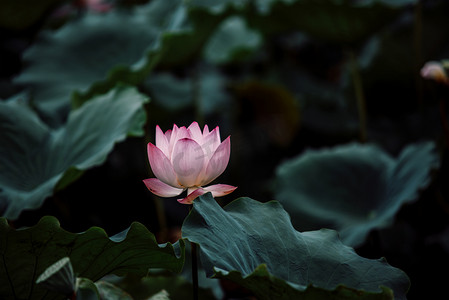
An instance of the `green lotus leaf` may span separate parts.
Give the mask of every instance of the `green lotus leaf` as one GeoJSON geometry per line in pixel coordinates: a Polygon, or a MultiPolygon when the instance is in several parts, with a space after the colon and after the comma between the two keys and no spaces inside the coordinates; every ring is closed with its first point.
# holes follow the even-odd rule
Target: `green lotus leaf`
{"type": "Polygon", "coordinates": [[[419,191],[429,184],[431,177],[431,170],[439,167],[439,158],[436,152],[434,142],[424,142],[407,146],[395,159],[379,148],[373,145],[350,144],[322,150],[311,150],[280,165],[276,172],[276,181],[275,196],[282,204],[291,217],[294,225],[298,230],[308,230],[326,227],[336,229],[345,244],[353,246],[361,245],[371,230],[386,227],[392,223],[395,215],[404,203],[415,201],[419,195],[419,191]]]}
{"type": "Polygon", "coordinates": [[[31,89],[35,106],[50,124],[57,126],[63,122],[70,109],[70,102],[73,95],[77,103],[90,99],[93,95],[106,92],[120,82],[134,85],[141,82],[158,61],[161,49],[161,37],[168,32],[177,32],[186,27],[186,14],[185,9],[180,0],[156,0],[146,5],[138,7],[127,13],[119,11],[102,14],[87,14],[55,31],[45,31],[40,34],[36,42],[25,52],[23,57],[27,67],[15,80],[15,82],[31,89]]]}
{"type": "Polygon", "coordinates": [[[289,215],[277,201],[263,203],[247,198],[239,198],[222,209],[209,193],[194,200],[193,208],[183,224],[182,231],[183,237],[200,245],[200,257],[207,274],[230,279],[250,290],[260,299],[309,299],[309,294],[319,296],[327,295],[331,299],[372,299],[377,296],[381,299],[391,299],[391,290],[396,299],[404,299],[409,286],[409,280],[406,274],[400,270],[389,265],[384,259],[374,260],[363,258],[357,255],[353,249],[341,243],[336,232],[328,229],[300,233],[292,227],[289,215]]]}
{"type": "Polygon", "coordinates": [[[116,142],[122,141],[128,136],[138,136],[143,134],[142,128],[146,120],[146,116],[143,106],[148,98],[131,87],[121,86],[112,90],[107,94],[96,97],[78,109],[71,112],[65,125],[57,129],[52,129],[42,122],[31,109],[17,101],[0,102],[0,214],[10,219],[16,219],[23,210],[39,208],[47,196],[51,196],[55,188],[62,188],[81,175],[81,171],[102,164],[116,142]]]}
{"type": "Polygon", "coordinates": [[[37,277],[61,258],[69,256],[74,272],[78,277],[85,278],[95,282],[107,274],[115,274],[121,276],[128,274],[134,274],[141,277],[146,275],[150,268],[165,269],[174,272],[181,272],[184,261],[184,244],[182,240],[174,245],[169,243],[161,245],[157,243],[154,235],[145,228],[142,224],[135,222],[126,230],[109,238],[104,230],[98,227],[93,227],[82,233],[70,233],[61,228],[57,219],[53,217],[43,217],[35,226],[23,229],[12,229],[5,218],[0,218],[0,282],[0,299],[52,299],[56,294],[48,292],[46,288],[35,284],[37,277]]]}
{"type": "Polygon", "coordinates": [[[231,16],[222,22],[210,39],[204,49],[204,55],[207,60],[213,63],[224,63],[244,58],[250,53],[251,53],[261,45],[261,37],[259,33],[248,28],[247,27],[243,18],[236,16],[231,16]]]}
{"type": "Polygon", "coordinates": [[[30,89],[36,107],[46,122],[56,127],[62,124],[70,108],[70,100],[78,106],[96,94],[105,93],[119,82],[135,85],[142,82],[156,65],[161,65],[165,68],[185,63],[201,56],[203,48],[215,29],[231,12],[227,11],[219,15],[214,15],[203,9],[190,6],[180,0],[155,0],[145,5],[139,6],[129,12],[111,12],[107,14],[87,14],[80,18],[67,24],[57,31],[46,31],[41,33],[36,42],[24,54],[25,69],[14,81],[30,89]]]}

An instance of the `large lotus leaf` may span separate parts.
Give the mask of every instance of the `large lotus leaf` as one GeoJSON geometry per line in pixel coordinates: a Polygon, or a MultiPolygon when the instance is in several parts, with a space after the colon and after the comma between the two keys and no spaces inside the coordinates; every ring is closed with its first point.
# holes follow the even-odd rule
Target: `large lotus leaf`
{"type": "Polygon", "coordinates": [[[432,142],[424,142],[407,146],[396,159],[392,157],[379,148],[373,145],[350,144],[322,150],[311,150],[280,165],[277,170],[275,198],[280,201],[291,216],[295,228],[302,230],[318,229],[324,227],[332,228],[338,230],[344,243],[353,246],[357,246],[364,242],[365,238],[371,230],[388,226],[394,220],[394,216],[403,204],[418,199],[419,191],[427,186],[430,180],[430,170],[439,167],[439,158],[432,142]]]}
{"type": "Polygon", "coordinates": [[[0,283],[0,299],[44,299],[47,295],[52,300],[55,294],[47,293],[45,288],[35,284],[37,277],[48,267],[61,258],[69,256],[72,264],[74,272],[77,276],[96,281],[108,274],[115,274],[120,276],[130,273],[139,276],[145,276],[150,268],[161,268],[175,272],[181,272],[184,260],[184,242],[180,241],[176,246],[169,244],[159,245],[153,234],[146,229],[142,224],[135,222],[126,230],[109,238],[104,230],[98,227],[93,227],[82,233],[70,233],[61,228],[57,219],[53,217],[44,217],[35,226],[24,229],[14,229],[9,226],[5,218],[0,218],[0,283]]]}
{"type": "Polygon", "coordinates": [[[292,225],[288,214],[277,201],[263,203],[247,198],[239,198],[222,209],[209,193],[194,200],[193,209],[184,222],[182,229],[183,237],[200,245],[201,262],[209,276],[216,272],[216,276],[230,279],[251,290],[260,299],[304,299],[310,293],[317,295],[327,295],[332,299],[361,299],[370,294],[388,298],[389,288],[393,291],[396,299],[404,299],[409,285],[408,277],[402,271],[387,264],[384,259],[372,260],[359,257],[353,249],[341,243],[335,231],[326,229],[302,233],[295,230],[292,225]],[[348,290],[353,290],[352,297],[347,296],[348,290]]]}
{"type": "Polygon", "coordinates": [[[116,142],[122,141],[129,135],[143,135],[142,127],[146,120],[146,116],[143,106],[147,99],[134,88],[122,86],[112,90],[107,94],[96,97],[76,110],[72,111],[65,126],[55,130],[42,123],[32,110],[16,101],[0,102],[0,214],[8,218],[16,219],[23,210],[39,208],[47,196],[52,194],[56,186],[63,187],[78,177],[81,171],[100,164],[104,161],[116,142]]]}
{"type": "Polygon", "coordinates": [[[106,14],[87,14],[80,18],[67,24],[58,30],[42,32],[34,45],[25,52],[23,57],[27,67],[14,81],[31,88],[35,104],[41,113],[53,124],[59,125],[64,119],[69,110],[72,93],[83,99],[89,98],[96,93],[104,93],[118,82],[133,84],[140,82],[157,62],[161,44],[161,38],[164,33],[179,30],[185,26],[186,14],[180,0],[156,0],[144,6],[139,7],[129,13],[119,12],[113,12],[106,14]]]}
{"type": "Polygon", "coordinates": [[[254,26],[261,29],[268,34],[296,30],[302,31],[313,36],[334,42],[350,44],[355,44],[365,39],[375,32],[379,30],[390,22],[408,5],[416,2],[416,0],[398,1],[388,1],[377,0],[356,2],[349,0],[298,0],[294,1],[274,1],[269,9],[264,6],[262,15],[258,10],[248,10],[247,18],[254,26]]]}
{"type": "Polygon", "coordinates": [[[250,53],[251,53],[261,45],[261,37],[259,33],[248,28],[247,27],[243,18],[236,16],[232,16],[223,21],[211,37],[204,49],[204,55],[207,60],[213,63],[223,63],[244,58],[250,53]]]}

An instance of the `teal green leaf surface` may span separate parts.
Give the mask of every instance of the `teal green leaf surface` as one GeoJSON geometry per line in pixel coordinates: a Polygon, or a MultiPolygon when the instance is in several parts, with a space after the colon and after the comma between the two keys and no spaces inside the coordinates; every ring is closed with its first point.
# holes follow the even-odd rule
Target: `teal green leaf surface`
{"type": "Polygon", "coordinates": [[[78,281],[78,286],[76,294],[76,300],[101,300],[100,292],[94,282],[86,278],[79,278],[78,281]]]}
{"type": "Polygon", "coordinates": [[[161,37],[168,32],[175,32],[187,27],[185,9],[181,4],[181,0],[157,0],[126,13],[118,11],[105,14],[87,14],[80,18],[67,24],[57,31],[46,31],[41,34],[34,45],[27,50],[23,56],[27,67],[14,81],[30,89],[36,106],[49,123],[58,125],[62,123],[61,117],[66,116],[70,108],[70,102],[73,95],[84,100],[89,98],[94,94],[106,92],[120,82],[134,85],[142,81],[158,60],[161,49],[161,37]]]}
{"type": "Polygon", "coordinates": [[[353,246],[357,246],[363,243],[369,232],[374,229],[384,228],[392,223],[396,214],[402,205],[416,200],[419,195],[419,191],[427,186],[431,179],[431,170],[439,167],[439,157],[436,152],[434,142],[424,142],[407,146],[395,159],[379,148],[373,145],[350,144],[322,150],[311,150],[280,165],[276,172],[276,179],[275,196],[282,204],[291,217],[294,225],[298,230],[308,230],[326,227],[336,229],[339,233],[344,243],[353,246]]]}
{"type": "Polygon", "coordinates": [[[176,245],[169,244],[159,245],[153,234],[146,229],[142,224],[135,222],[126,230],[109,238],[104,230],[98,227],[93,227],[82,233],[70,233],[61,228],[57,219],[53,217],[44,217],[33,227],[18,230],[11,228],[5,218],[0,218],[0,283],[0,299],[54,299],[55,294],[49,292],[43,287],[35,284],[37,277],[41,274],[51,265],[62,257],[70,257],[74,272],[78,276],[95,282],[107,274],[115,274],[121,276],[128,274],[134,274],[138,276],[145,276],[150,268],[160,268],[175,272],[180,272],[184,262],[184,244],[182,240],[176,245]]]}
{"type": "Polygon", "coordinates": [[[114,144],[123,140],[130,135],[136,136],[144,134],[142,128],[146,120],[146,115],[142,105],[147,101],[147,97],[137,92],[135,88],[122,86],[112,90],[107,94],[96,97],[79,108],[71,112],[65,125],[57,129],[52,129],[42,122],[31,109],[17,101],[0,102],[0,214],[10,219],[16,219],[23,210],[39,208],[47,196],[52,195],[55,187],[62,188],[78,177],[82,171],[102,163],[113,148],[114,144]]]}
{"type": "Polygon", "coordinates": [[[260,34],[256,31],[252,30],[247,27],[243,18],[236,16],[231,16],[222,22],[210,39],[204,49],[204,55],[206,59],[212,63],[220,64],[230,62],[237,60],[243,59],[261,46],[262,39],[260,34]]]}
{"type": "Polygon", "coordinates": [[[335,231],[324,229],[319,231],[299,232],[293,228],[288,214],[277,201],[263,203],[247,198],[239,198],[222,209],[209,193],[196,199],[193,204],[194,208],[184,222],[182,229],[183,237],[200,245],[201,261],[208,275],[227,278],[249,289],[260,299],[303,299],[310,289],[316,289],[318,293],[338,295],[333,299],[359,299],[370,294],[389,299],[390,289],[394,292],[395,299],[404,299],[409,286],[409,280],[404,272],[387,264],[385,259],[373,260],[363,258],[357,255],[353,249],[341,243],[335,231]],[[343,297],[348,290],[357,290],[352,297],[343,297]]]}

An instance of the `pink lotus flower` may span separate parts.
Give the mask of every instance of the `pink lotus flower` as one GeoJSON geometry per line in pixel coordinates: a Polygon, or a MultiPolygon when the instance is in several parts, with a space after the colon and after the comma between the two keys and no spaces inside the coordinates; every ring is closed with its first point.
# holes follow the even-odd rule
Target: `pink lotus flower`
{"type": "Polygon", "coordinates": [[[202,132],[197,122],[193,122],[188,128],[174,125],[172,130],[167,130],[164,134],[160,127],[156,125],[156,146],[148,142],[148,157],[152,171],[157,178],[151,178],[143,180],[148,189],[153,193],[162,197],[173,197],[179,195],[187,189],[187,197],[183,199],[178,199],[178,202],[185,204],[191,204],[195,198],[210,191],[214,197],[223,196],[235,191],[236,187],[223,184],[217,184],[206,187],[203,187],[214,180],[223,173],[229,161],[230,151],[230,136],[221,142],[218,126],[210,132],[206,124],[202,132]]]}

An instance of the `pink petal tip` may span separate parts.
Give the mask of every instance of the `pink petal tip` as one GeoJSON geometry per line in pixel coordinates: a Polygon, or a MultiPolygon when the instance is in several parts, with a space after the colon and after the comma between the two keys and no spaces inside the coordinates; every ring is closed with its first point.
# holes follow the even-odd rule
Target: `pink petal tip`
{"type": "Polygon", "coordinates": [[[177,201],[182,204],[192,204],[194,200],[195,199],[199,196],[200,196],[207,192],[207,191],[201,188],[199,188],[197,189],[191,193],[186,197],[182,199],[178,199],[177,201]]]}

